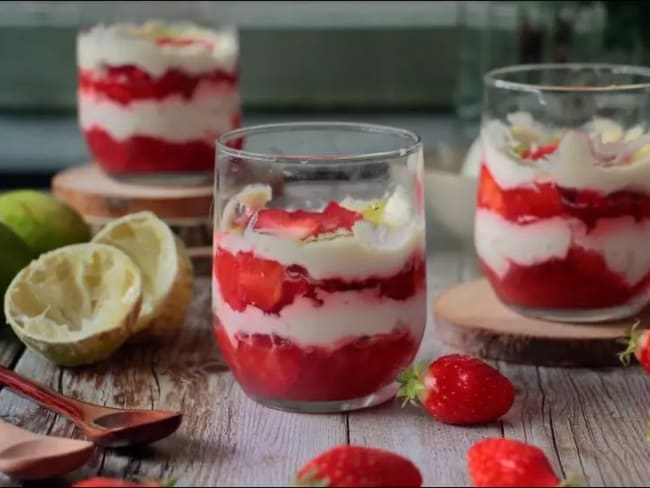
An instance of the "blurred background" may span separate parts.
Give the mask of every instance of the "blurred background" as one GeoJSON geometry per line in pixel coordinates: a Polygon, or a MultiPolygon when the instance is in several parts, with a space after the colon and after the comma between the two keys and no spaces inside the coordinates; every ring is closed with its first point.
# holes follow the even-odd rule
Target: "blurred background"
{"type": "Polygon", "coordinates": [[[482,74],[490,68],[517,63],[584,61],[618,62],[646,65],[650,62],[649,2],[560,1],[414,2],[275,2],[186,1],[182,2],[22,2],[0,1],[0,188],[49,186],[51,175],[63,168],[90,160],[76,120],[75,35],[80,28],[99,22],[157,19],[185,19],[208,25],[235,25],[239,28],[241,92],[244,125],[273,121],[321,119],[355,120],[391,124],[417,131],[424,138],[425,152],[441,146],[466,147],[476,135],[480,115],[482,74]]]}

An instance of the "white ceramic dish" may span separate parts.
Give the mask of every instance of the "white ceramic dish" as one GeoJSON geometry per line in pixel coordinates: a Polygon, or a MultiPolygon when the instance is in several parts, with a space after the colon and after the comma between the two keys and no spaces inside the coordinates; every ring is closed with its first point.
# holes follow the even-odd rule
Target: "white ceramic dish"
{"type": "Polygon", "coordinates": [[[475,209],[478,181],[476,175],[478,166],[474,160],[479,156],[469,147],[452,147],[441,145],[436,150],[425,155],[425,196],[428,224],[439,225],[450,234],[464,244],[473,245],[473,236],[475,209]]]}

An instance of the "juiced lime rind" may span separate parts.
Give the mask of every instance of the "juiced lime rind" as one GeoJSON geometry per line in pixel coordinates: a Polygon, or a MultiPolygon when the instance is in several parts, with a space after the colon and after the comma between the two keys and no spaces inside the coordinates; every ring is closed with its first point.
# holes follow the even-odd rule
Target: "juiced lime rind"
{"type": "Polygon", "coordinates": [[[154,316],[160,300],[165,297],[172,287],[178,264],[171,256],[175,257],[174,237],[170,228],[151,211],[143,211],[126,215],[113,220],[107,224],[93,237],[92,242],[102,243],[116,247],[126,253],[136,264],[141,271],[143,282],[143,301],[138,322],[136,326],[136,332],[141,330],[148,326],[154,316]],[[151,269],[156,271],[156,276],[152,276],[151,269]]]}
{"type": "Polygon", "coordinates": [[[138,267],[125,253],[111,246],[93,243],[85,243],[66,246],[44,254],[24,268],[14,277],[4,296],[4,309],[7,320],[15,334],[26,346],[59,366],[71,367],[92,364],[106,359],[122,346],[132,334],[139,313],[142,297],[142,281],[138,267]]]}
{"type": "Polygon", "coordinates": [[[178,271],[173,284],[165,299],[161,300],[153,318],[141,331],[136,333],[129,342],[140,343],[149,342],[150,340],[163,341],[175,336],[183,324],[192,300],[193,293],[194,273],[192,262],[183,242],[178,236],[174,236],[176,246],[178,265],[178,271]]]}
{"type": "Polygon", "coordinates": [[[12,280],[21,269],[28,265],[35,256],[26,243],[9,228],[0,222],[0,293],[4,295],[6,289],[12,280]]]}
{"type": "Polygon", "coordinates": [[[90,241],[91,236],[90,227],[79,213],[70,206],[46,193],[33,190],[15,190],[0,194],[0,221],[13,230],[27,245],[32,251],[35,256],[66,245],[90,241]]]}
{"type": "Polygon", "coordinates": [[[191,301],[193,289],[193,271],[192,264],[183,242],[171,230],[167,224],[150,211],[143,211],[121,217],[110,222],[94,236],[93,241],[115,246],[125,252],[140,268],[143,279],[143,303],[133,339],[134,342],[142,342],[152,339],[162,339],[172,335],[175,330],[181,326],[191,301]]]}

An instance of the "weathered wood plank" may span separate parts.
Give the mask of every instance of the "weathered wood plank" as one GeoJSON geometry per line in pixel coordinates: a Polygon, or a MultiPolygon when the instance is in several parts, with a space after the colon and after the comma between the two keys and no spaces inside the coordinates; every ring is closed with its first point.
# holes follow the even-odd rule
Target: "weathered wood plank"
{"type": "MultiPolygon", "coordinates": [[[[422,472],[425,486],[448,485],[467,485],[465,451],[475,441],[487,435],[501,435],[500,427],[496,425],[469,429],[451,426],[437,422],[420,410],[413,407],[402,408],[398,400],[372,411],[349,414],[350,442],[388,449],[400,453],[412,459],[422,472]]],[[[461,254],[454,251],[436,254],[428,260],[428,286],[429,304],[433,303],[434,297],[447,287],[457,282],[464,267],[461,254]]],[[[421,349],[418,354],[418,359],[432,359],[448,351],[445,347],[437,342],[430,308],[429,321],[421,349]]]]}
{"type": "MultiPolygon", "coordinates": [[[[96,474],[134,479],[140,477],[156,479],[176,478],[179,486],[277,485],[286,485],[297,467],[309,457],[333,445],[346,442],[346,419],[343,415],[320,416],[294,415],[261,407],[243,394],[221,362],[212,332],[209,279],[201,278],[196,281],[195,299],[182,335],[172,344],[154,347],[130,347],[122,350],[108,362],[87,368],[61,371],[28,352],[18,365],[17,371],[85,400],[111,406],[171,409],[180,409],[186,414],[179,432],[147,449],[128,452],[100,451],[96,459],[85,468],[69,476],[69,481],[96,474]]],[[[0,412],[11,411],[18,423],[38,432],[50,432],[56,435],[74,435],[74,429],[66,420],[47,415],[12,394],[1,392],[0,397],[0,412]]]]}
{"type": "MultiPolygon", "coordinates": [[[[10,330],[9,326],[3,323],[0,323],[0,364],[5,365],[5,366],[14,364],[17,359],[24,349],[22,345],[10,330]]],[[[4,320],[0,312],[0,321],[4,320]]]]}

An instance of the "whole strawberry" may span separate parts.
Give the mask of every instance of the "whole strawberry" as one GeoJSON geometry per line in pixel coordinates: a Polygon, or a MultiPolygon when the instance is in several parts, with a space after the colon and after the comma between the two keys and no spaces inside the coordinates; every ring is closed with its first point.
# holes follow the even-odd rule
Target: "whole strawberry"
{"type": "Polygon", "coordinates": [[[626,336],[621,342],[625,343],[627,347],[625,351],[621,352],[618,356],[622,363],[626,366],[630,364],[631,356],[635,356],[639,363],[646,372],[650,373],[650,335],[648,330],[638,330],[637,328],[640,322],[636,322],[626,336]]]}
{"type": "Polygon", "coordinates": [[[409,459],[389,451],[373,448],[351,445],[340,445],[322,453],[305,464],[298,472],[293,486],[363,487],[420,487],[422,483],[422,477],[420,471],[409,459]]]}
{"type": "Polygon", "coordinates": [[[556,475],[543,451],[534,446],[510,439],[496,438],[489,438],[477,442],[471,446],[467,453],[468,470],[470,478],[474,486],[479,487],[495,486],[504,487],[549,487],[560,486],[561,481],[556,475]]]}
{"type": "Polygon", "coordinates": [[[429,364],[421,363],[402,372],[400,379],[401,387],[397,396],[404,399],[404,403],[420,404],[427,413],[442,422],[459,425],[473,425],[493,422],[509,411],[514,401],[515,391],[511,382],[497,370],[483,361],[467,355],[451,354],[439,358],[429,364]]]}

